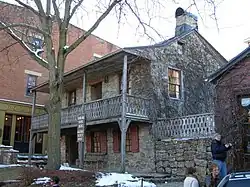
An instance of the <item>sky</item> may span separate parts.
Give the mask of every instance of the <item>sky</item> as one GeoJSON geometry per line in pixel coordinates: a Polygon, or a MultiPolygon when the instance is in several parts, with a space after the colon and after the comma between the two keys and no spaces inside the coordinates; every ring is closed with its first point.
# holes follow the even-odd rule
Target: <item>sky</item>
{"type": "MultiPolygon", "coordinates": [[[[198,16],[199,33],[204,37],[228,60],[234,57],[248,46],[244,41],[246,38],[250,37],[250,26],[249,21],[250,17],[250,13],[249,9],[250,5],[250,0],[214,0],[216,3],[216,20],[211,18],[214,11],[214,7],[204,3],[204,0],[196,0],[199,12],[195,6],[190,6],[193,1],[194,0],[137,0],[140,16],[144,22],[148,22],[149,18],[148,14],[154,17],[151,21],[152,26],[161,36],[160,38],[156,33],[149,29],[146,30],[155,40],[149,40],[142,29],[137,30],[138,22],[135,17],[128,10],[124,10],[119,25],[115,10],[106,18],[94,32],[94,34],[104,39],[121,47],[137,46],[151,44],[174,36],[175,26],[175,18],[174,16],[176,8],[180,7],[198,16]],[[176,1],[179,3],[174,3],[176,1]]],[[[96,6],[97,0],[85,0],[85,5],[78,12],[76,16],[72,19],[71,23],[83,29],[87,30],[91,26],[98,16],[96,12],[101,10],[108,1],[109,0],[101,0],[98,1],[100,6],[96,6]],[[102,1],[104,5],[100,4],[101,1],[102,1]]],[[[14,0],[4,0],[10,3],[14,3],[14,0]]]]}

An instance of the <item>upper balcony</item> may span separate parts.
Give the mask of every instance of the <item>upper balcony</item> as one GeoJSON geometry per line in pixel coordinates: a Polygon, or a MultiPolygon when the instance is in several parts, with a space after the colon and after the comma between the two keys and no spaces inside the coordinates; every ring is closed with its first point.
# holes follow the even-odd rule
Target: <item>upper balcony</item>
{"type": "MultiPolygon", "coordinates": [[[[76,127],[78,122],[78,116],[85,114],[86,120],[86,125],[91,125],[103,123],[107,123],[116,121],[121,118],[122,110],[122,99],[121,95],[113,97],[89,102],[84,104],[76,105],[61,109],[61,128],[76,127]]],[[[129,95],[127,95],[126,110],[126,116],[129,117],[133,120],[142,121],[150,121],[150,104],[151,100],[140,97],[129,95]]],[[[47,131],[48,127],[48,114],[36,116],[32,119],[32,131],[47,131]]]]}

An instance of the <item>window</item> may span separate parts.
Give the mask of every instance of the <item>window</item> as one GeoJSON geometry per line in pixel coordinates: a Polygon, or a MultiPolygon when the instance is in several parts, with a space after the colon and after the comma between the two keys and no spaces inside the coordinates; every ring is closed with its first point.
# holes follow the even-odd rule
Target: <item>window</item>
{"type": "Polygon", "coordinates": [[[92,135],[92,148],[91,152],[98,153],[102,152],[101,151],[101,143],[100,136],[100,132],[93,132],[92,135]]]}
{"type": "Polygon", "coordinates": [[[32,48],[34,51],[38,51],[38,53],[36,54],[40,55],[43,51],[43,40],[39,38],[33,37],[32,39],[32,43],[31,41],[32,48]]]}
{"type": "MultiPolygon", "coordinates": [[[[134,125],[134,126],[129,127],[127,131],[126,138],[126,152],[139,152],[139,142],[138,127],[134,125]]],[[[121,133],[119,129],[115,129],[113,132],[113,151],[116,152],[116,153],[121,151],[121,133]]]]}
{"type": "Polygon", "coordinates": [[[97,83],[93,85],[91,85],[91,100],[94,101],[92,100],[97,100],[102,98],[102,82],[98,82],[100,83],[97,83]]]}
{"type": "Polygon", "coordinates": [[[71,106],[76,104],[76,90],[69,92],[68,97],[68,106],[71,106]]]}
{"type": "Polygon", "coordinates": [[[27,79],[26,92],[26,96],[32,96],[32,94],[31,89],[36,86],[37,76],[32,75],[28,74],[27,75],[27,79]]]}
{"type": "Polygon", "coordinates": [[[180,97],[180,85],[181,87],[180,71],[178,70],[169,68],[168,71],[168,89],[169,97],[174,98],[175,98],[179,99],[180,97]]]}
{"type": "Polygon", "coordinates": [[[3,134],[3,141],[4,145],[10,145],[11,135],[12,119],[12,115],[6,114],[5,117],[4,129],[3,134]]]}
{"type": "MultiPolygon", "coordinates": [[[[127,79],[127,94],[131,94],[131,82],[130,77],[128,72],[127,79]]],[[[119,76],[119,92],[121,95],[122,91],[122,72],[119,76]]]]}
{"type": "Polygon", "coordinates": [[[15,137],[15,141],[20,142],[29,142],[29,137],[30,133],[29,132],[31,124],[31,117],[27,116],[17,116],[16,118],[16,122],[15,137]]]}
{"type": "Polygon", "coordinates": [[[96,131],[92,132],[86,132],[86,148],[87,152],[96,153],[107,153],[107,135],[106,131],[96,131]]]}

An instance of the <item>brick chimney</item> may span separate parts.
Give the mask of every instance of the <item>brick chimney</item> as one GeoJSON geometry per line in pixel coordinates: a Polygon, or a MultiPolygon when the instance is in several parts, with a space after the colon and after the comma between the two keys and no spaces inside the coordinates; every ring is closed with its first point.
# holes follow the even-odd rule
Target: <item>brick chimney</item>
{"type": "Polygon", "coordinates": [[[194,15],[191,13],[185,11],[181,8],[180,7],[176,9],[175,15],[176,21],[175,36],[177,36],[189,31],[193,29],[199,30],[198,29],[198,17],[194,15]]]}

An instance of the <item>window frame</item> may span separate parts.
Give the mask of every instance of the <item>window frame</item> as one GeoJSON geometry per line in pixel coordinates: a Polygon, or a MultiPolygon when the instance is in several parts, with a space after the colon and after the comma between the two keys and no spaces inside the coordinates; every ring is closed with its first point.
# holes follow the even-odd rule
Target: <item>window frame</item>
{"type": "Polygon", "coordinates": [[[97,131],[93,131],[95,132],[91,132],[91,153],[101,153],[102,149],[101,151],[101,132],[97,131]]]}
{"type": "Polygon", "coordinates": [[[68,106],[72,106],[76,105],[76,88],[75,90],[69,91],[68,94],[68,106]],[[73,99],[73,103],[72,101],[73,99]]]}
{"type": "Polygon", "coordinates": [[[25,96],[27,97],[31,97],[33,96],[31,90],[33,88],[37,85],[37,78],[39,78],[35,75],[31,74],[26,74],[26,83],[25,96]],[[32,80],[33,79],[35,80],[32,80]],[[33,84],[35,85],[32,85],[33,84]]]}
{"type": "Polygon", "coordinates": [[[170,99],[180,100],[182,96],[182,70],[180,69],[169,66],[168,69],[168,95],[170,99]],[[170,77],[169,73],[170,71],[177,72],[178,72],[179,76],[180,77],[172,77],[174,78],[178,78],[179,80],[178,79],[179,84],[177,83],[170,82],[170,77]],[[175,95],[179,97],[173,97],[170,93],[170,86],[174,86],[175,87],[175,95]],[[176,91],[177,90],[176,88],[179,88],[179,92],[176,91]]]}

